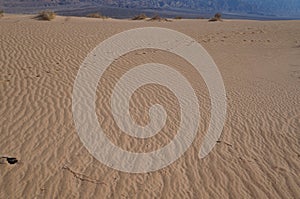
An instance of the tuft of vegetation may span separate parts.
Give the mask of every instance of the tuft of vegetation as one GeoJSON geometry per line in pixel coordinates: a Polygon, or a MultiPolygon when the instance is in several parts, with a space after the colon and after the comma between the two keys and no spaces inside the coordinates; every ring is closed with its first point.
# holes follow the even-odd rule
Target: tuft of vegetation
{"type": "Polygon", "coordinates": [[[134,20],[143,20],[147,18],[148,17],[144,14],[140,14],[135,16],[131,19],[134,20]]]}
{"type": "Polygon", "coordinates": [[[160,15],[156,15],[154,16],[149,20],[152,21],[159,21],[159,22],[163,21],[168,22],[172,22],[172,20],[165,18],[158,16],[160,15]]]}
{"type": "Polygon", "coordinates": [[[177,16],[173,18],[179,20],[183,18],[181,16],[177,16]]]}
{"type": "Polygon", "coordinates": [[[97,13],[91,13],[87,15],[86,16],[86,17],[93,18],[99,18],[104,19],[108,17],[101,15],[103,14],[97,13]]]}
{"type": "Polygon", "coordinates": [[[4,11],[2,10],[0,10],[0,18],[4,16],[4,11]]]}
{"type": "Polygon", "coordinates": [[[218,20],[222,20],[221,17],[222,17],[221,13],[216,13],[214,17],[215,18],[218,20]]]}
{"type": "Polygon", "coordinates": [[[223,21],[222,18],[222,17],[221,13],[216,13],[213,18],[209,19],[209,22],[222,21],[223,21]]]}
{"type": "Polygon", "coordinates": [[[217,19],[213,17],[214,18],[210,18],[209,21],[210,22],[214,22],[219,21],[217,19]]]}
{"type": "Polygon", "coordinates": [[[156,15],[154,16],[148,20],[151,21],[158,21],[160,22],[163,21],[169,22],[173,21],[166,18],[163,18],[158,15],[156,15]]]}
{"type": "Polygon", "coordinates": [[[40,20],[45,20],[49,21],[53,20],[56,16],[56,13],[52,11],[48,10],[44,11],[42,11],[35,17],[40,20]]]}
{"type": "Polygon", "coordinates": [[[150,20],[155,21],[161,21],[163,19],[158,15],[153,16],[150,20]]]}

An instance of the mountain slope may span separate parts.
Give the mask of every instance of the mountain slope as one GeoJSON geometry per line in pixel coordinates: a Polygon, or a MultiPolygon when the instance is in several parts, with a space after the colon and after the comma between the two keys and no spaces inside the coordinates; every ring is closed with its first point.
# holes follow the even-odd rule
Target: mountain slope
{"type": "Polygon", "coordinates": [[[287,16],[292,15],[296,15],[300,16],[300,0],[263,0],[265,1],[257,0],[0,0],[0,6],[5,8],[17,6],[26,7],[54,6],[77,5],[95,5],[110,6],[122,8],[149,9],[157,8],[166,9],[189,9],[198,10],[204,12],[220,11],[221,12],[244,13],[252,13],[270,15],[287,16]]]}

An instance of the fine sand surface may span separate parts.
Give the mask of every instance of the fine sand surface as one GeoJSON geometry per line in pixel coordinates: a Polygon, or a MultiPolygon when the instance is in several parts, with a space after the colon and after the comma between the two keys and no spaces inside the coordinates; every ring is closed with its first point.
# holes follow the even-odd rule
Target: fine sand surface
{"type": "Polygon", "coordinates": [[[0,155],[19,158],[19,164],[10,165],[4,161],[0,165],[0,198],[182,198],[300,198],[300,21],[253,21],[227,20],[223,22],[209,23],[205,20],[176,20],[172,22],[155,22],[67,17],[58,17],[52,21],[39,21],[24,15],[7,15],[0,19],[0,138],[0,155]],[[97,90],[96,111],[100,123],[110,141],[126,150],[136,152],[149,152],[160,148],[170,142],[176,134],[180,118],[178,103],[175,96],[165,87],[157,85],[149,85],[142,87],[134,94],[130,103],[132,117],[139,125],[145,125],[150,121],[147,112],[152,103],[159,103],[165,107],[168,117],[166,125],[159,134],[147,139],[136,139],[121,132],[113,120],[109,102],[113,87],[121,76],[132,67],[149,62],[158,62],[174,67],[186,77],[194,88],[200,104],[201,118],[199,131],[191,147],[174,163],[158,171],[142,174],[132,174],[114,170],[104,165],[92,156],[83,145],[78,136],[72,116],[72,89],[79,67],[89,52],[102,41],[115,34],[129,29],[148,26],[165,27],[185,33],[203,45],[217,64],[224,80],[228,103],[226,122],[220,140],[211,153],[202,160],[197,157],[208,126],[210,115],[210,101],[207,89],[202,79],[185,60],[167,52],[152,49],[135,51],[127,54],[112,63],[101,80],[97,90]]]}

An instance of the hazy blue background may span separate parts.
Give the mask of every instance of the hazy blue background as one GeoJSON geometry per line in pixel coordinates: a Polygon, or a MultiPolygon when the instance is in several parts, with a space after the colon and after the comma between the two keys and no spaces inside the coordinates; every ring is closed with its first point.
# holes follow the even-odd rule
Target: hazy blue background
{"type": "Polygon", "coordinates": [[[0,0],[0,9],[4,9],[6,12],[17,13],[30,13],[37,12],[42,9],[52,9],[64,15],[77,15],[82,16],[89,12],[89,13],[98,11],[110,16],[119,18],[130,17],[135,14],[142,12],[150,14],[155,14],[155,13],[167,16],[172,16],[181,15],[187,17],[197,17],[202,16],[206,17],[216,12],[223,12],[225,17],[234,18],[248,18],[254,17],[270,19],[285,18],[300,18],[300,0],[0,0]]]}

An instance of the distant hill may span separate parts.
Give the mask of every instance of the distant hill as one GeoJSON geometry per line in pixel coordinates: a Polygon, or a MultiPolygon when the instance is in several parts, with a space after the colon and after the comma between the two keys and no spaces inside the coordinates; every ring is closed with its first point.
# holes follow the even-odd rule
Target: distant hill
{"type": "Polygon", "coordinates": [[[107,6],[116,8],[139,9],[158,9],[162,10],[183,9],[189,9],[205,13],[218,12],[245,14],[258,14],[263,15],[286,16],[300,16],[300,0],[0,0],[0,8],[14,12],[14,8],[17,13],[22,7],[25,11],[44,8],[53,8],[57,9],[74,7],[95,6],[107,6]]]}

